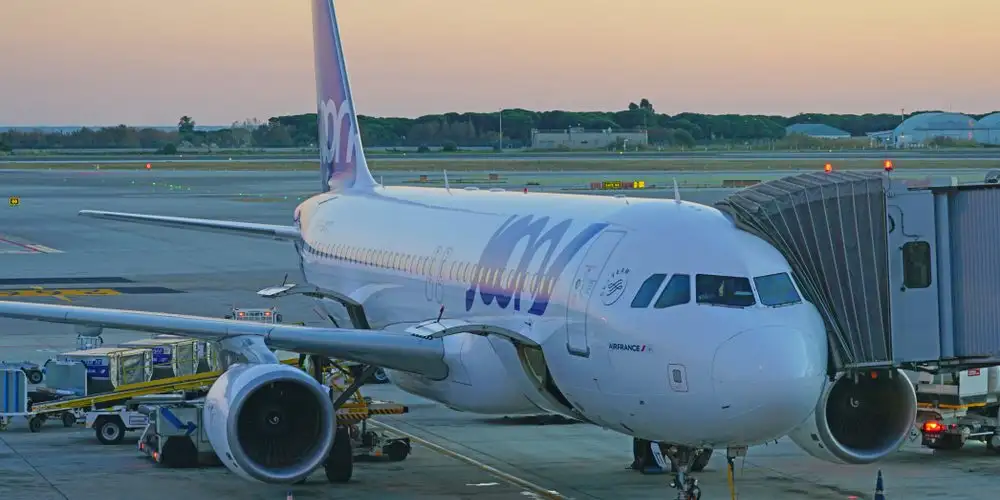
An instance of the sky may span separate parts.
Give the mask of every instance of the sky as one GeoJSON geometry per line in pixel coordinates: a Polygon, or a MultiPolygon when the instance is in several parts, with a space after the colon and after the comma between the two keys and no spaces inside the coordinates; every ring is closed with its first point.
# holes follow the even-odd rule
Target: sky
{"type": "MultiPolygon", "coordinates": [[[[544,0],[336,0],[356,108],[361,115],[414,117],[451,111],[488,111],[517,107],[538,110],[618,110],[647,97],[658,112],[747,113],[792,115],[802,112],[867,113],[933,109],[977,113],[1000,109],[1000,29],[1000,0],[544,0]]],[[[3,0],[0,35],[0,125],[170,125],[185,113],[203,125],[223,125],[248,118],[316,112],[309,1],[301,0],[3,0]]]]}

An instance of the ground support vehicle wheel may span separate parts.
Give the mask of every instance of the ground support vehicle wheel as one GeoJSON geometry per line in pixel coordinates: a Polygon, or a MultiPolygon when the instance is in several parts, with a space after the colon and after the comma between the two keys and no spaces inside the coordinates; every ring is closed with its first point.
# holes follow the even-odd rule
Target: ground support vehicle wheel
{"type": "Polygon", "coordinates": [[[30,432],[35,433],[40,432],[43,424],[46,419],[43,415],[37,415],[29,418],[29,428],[30,432]]]}
{"type": "Polygon", "coordinates": [[[108,445],[118,444],[123,441],[126,429],[123,422],[117,417],[102,417],[96,422],[94,426],[97,439],[103,444],[108,445]]]}

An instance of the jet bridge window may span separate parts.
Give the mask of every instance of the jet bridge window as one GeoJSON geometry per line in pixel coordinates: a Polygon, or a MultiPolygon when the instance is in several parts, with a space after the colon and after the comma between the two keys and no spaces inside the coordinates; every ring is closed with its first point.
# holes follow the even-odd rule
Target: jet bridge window
{"type": "Polygon", "coordinates": [[[643,282],[631,303],[631,308],[644,308],[648,306],[659,289],[667,274],[654,274],[643,282]]]}
{"type": "Polygon", "coordinates": [[[662,292],[654,304],[654,308],[660,309],[685,304],[690,302],[690,276],[686,274],[674,274],[671,278],[662,292]]]}
{"type": "Polygon", "coordinates": [[[774,307],[799,303],[801,302],[801,298],[795,288],[788,273],[783,272],[764,276],[755,277],[754,281],[760,301],[763,305],[774,307]]]}
{"type": "Polygon", "coordinates": [[[697,303],[709,305],[736,307],[747,307],[752,306],[756,303],[750,283],[749,278],[716,275],[700,274],[696,276],[696,289],[697,303]]]}
{"type": "Polygon", "coordinates": [[[931,284],[931,253],[929,243],[924,241],[914,241],[903,244],[902,248],[903,260],[903,283],[906,288],[928,288],[931,284]]]}

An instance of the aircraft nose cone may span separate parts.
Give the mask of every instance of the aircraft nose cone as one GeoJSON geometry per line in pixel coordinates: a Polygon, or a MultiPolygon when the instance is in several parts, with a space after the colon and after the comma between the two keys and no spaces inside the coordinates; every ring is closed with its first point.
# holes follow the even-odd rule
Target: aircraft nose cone
{"type": "Polygon", "coordinates": [[[805,420],[813,410],[821,391],[824,377],[825,355],[822,344],[817,343],[823,339],[794,328],[774,326],[751,329],[737,334],[719,346],[714,356],[712,378],[716,401],[732,430],[728,438],[734,440],[763,441],[780,437],[805,420]]]}

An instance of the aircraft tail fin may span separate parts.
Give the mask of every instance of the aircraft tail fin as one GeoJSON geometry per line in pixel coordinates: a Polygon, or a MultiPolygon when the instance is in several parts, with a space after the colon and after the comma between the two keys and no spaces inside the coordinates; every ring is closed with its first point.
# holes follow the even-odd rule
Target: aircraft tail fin
{"type": "Polygon", "coordinates": [[[377,184],[368,168],[362,145],[359,126],[350,87],[336,14],[333,0],[312,0],[313,32],[318,112],[319,140],[322,180],[321,192],[360,189],[371,189],[377,184]]]}

